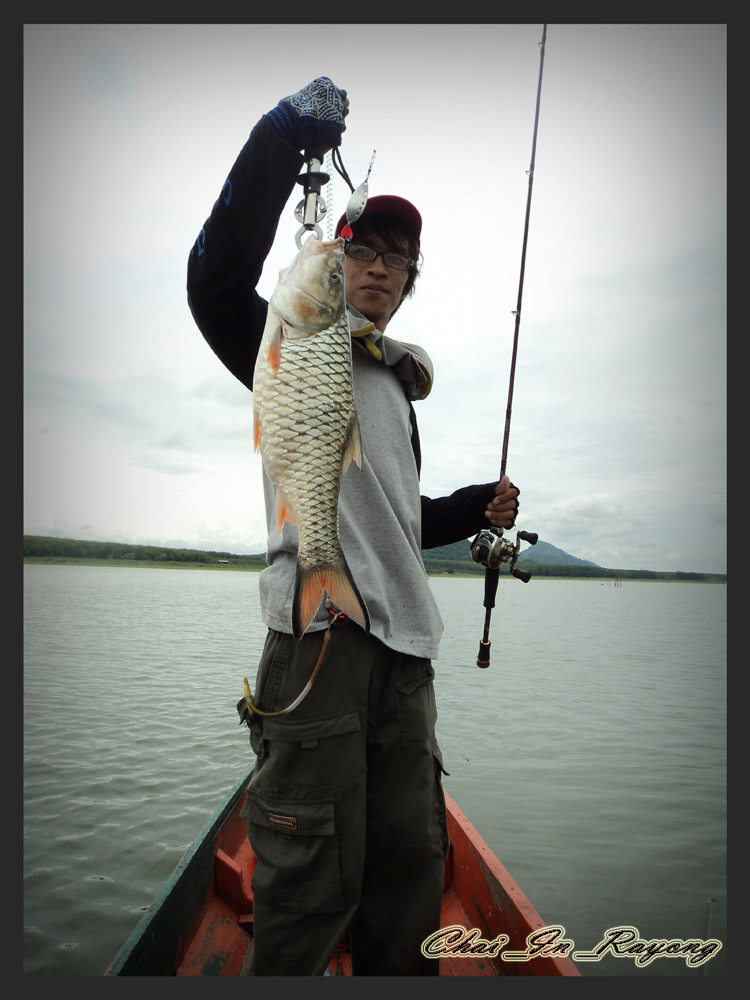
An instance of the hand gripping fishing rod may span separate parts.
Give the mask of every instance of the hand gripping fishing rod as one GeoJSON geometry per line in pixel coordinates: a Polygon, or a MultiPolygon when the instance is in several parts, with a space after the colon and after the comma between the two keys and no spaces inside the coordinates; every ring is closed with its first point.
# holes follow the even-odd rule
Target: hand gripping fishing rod
{"type": "MultiPolygon", "coordinates": [[[[486,565],[484,599],[485,617],[483,637],[480,641],[477,666],[486,669],[490,664],[490,641],[489,636],[491,613],[494,606],[499,577],[499,566],[508,561],[511,575],[524,582],[529,582],[531,574],[515,567],[520,553],[521,540],[534,544],[538,541],[538,534],[521,531],[517,532],[515,544],[504,538],[502,530],[494,527],[480,531],[472,543],[471,552],[474,561],[486,565]]],[[[517,302],[509,384],[501,462],[500,479],[505,475],[506,470],[514,384],[521,314],[521,310],[535,161],[547,25],[544,23],[540,51],[540,64],[530,167],[528,173],[529,178],[517,302]]]]}

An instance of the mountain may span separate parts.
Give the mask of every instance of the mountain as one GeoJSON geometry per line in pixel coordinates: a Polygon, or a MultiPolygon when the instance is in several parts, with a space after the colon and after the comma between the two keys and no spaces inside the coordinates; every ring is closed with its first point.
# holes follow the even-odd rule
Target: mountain
{"type": "Polygon", "coordinates": [[[522,550],[518,560],[518,565],[528,564],[526,565],[541,564],[552,566],[575,565],[598,567],[596,563],[576,557],[549,543],[540,540],[533,547],[522,542],[522,550]]]}
{"type": "MultiPolygon", "coordinates": [[[[472,560],[469,541],[465,540],[434,549],[423,550],[422,554],[427,572],[451,571],[458,572],[474,571],[483,573],[483,567],[472,560]]],[[[595,563],[580,559],[549,543],[539,540],[534,547],[522,541],[522,550],[517,562],[518,566],[544,565],[549,566],[584,566],[597,567],[595,563]]],[[[509,535],[509,540],[514,541],[509,535]]]]}

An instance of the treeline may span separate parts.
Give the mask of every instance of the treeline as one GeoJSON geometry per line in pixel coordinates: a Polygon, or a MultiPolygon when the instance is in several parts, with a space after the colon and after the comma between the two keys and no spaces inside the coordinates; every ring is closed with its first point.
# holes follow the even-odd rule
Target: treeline
{"type": "Polygon", "coordinates": [[[264,555],[241,556],[230,553],[124,543],[91,541],[39,536],[24,535],[24,557],[65,560],[70,559],[131,561],[136,562],[162,562],[216,564],[220,562],[235,565],[245,565],[252,568],[265,566],[264,555]]]}
{"type": "MultiPolygon", "coordinates": [[[[566,565],[524,564],[520,559],[518,565],[531,573],[532,577],[623,580],[653,580],[695,582],[726,582],[726,574],[709,574],[694,572],[675,572],[640,570],[608,569],[596,566],[571,564],[566,565]]],[[[425,567],[430,574],[465,575],[483,575],[485,571],[484,566],[468,561],[431,559],[427,553],[423,553],[425,567]]],[[[501,566],[500,571],[501,576],[508,573],[508,566],[501,566]]]]}
{"type": "MultiPolygon", "coordinates": [[[[49,561],[88,560],[141,563],[174,563],[206,565],[225,564],[236,568],[261,569],[266,565],[264,554],[240,555],[223,552],[109,542],[78,540],[43,536],[23,535],[23,550],[25,558],[49,561]]],[[[726,582],[726,574],[709,574],[693,572],[669,572],[610,569],[584,564],[551,565],[529,564],[523,567],[530,571],[533,577],[626,580],[663,580],[693,582],[726,582]]],[[[423,551],[424,563],[428,574],[465,575],[484,575],[484,567],[470,560],[440,558],[440,549],[423,551]]],[[[508,574],[507,566],[501,566],[501,575],[508,574]]]]}
{"type": "Polygon", "coordinates": [[[674,571],[676,572],[641,570],[609,569],[596,566],[577,565],[550,566],[538,564],[529,564],[526,568],[536,577],[574,577],[592,579],[600,578],[622,580],[626,579],[643,580],[680,580],[688,582],[726,582],[726,574],[707,574],[695,572],[674,571]]]}

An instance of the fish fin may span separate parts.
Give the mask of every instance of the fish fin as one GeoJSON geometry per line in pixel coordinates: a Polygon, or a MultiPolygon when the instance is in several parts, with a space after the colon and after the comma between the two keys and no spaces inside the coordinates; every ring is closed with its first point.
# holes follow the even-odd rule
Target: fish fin
{"type": "Polygon", "coordinates": [[[304,570],[298,563],[292,612],[292,628],[295,640],[299,640],[308,628],[316,614],[326,591],[326,570],[322,569],[314,570],[304,570]]]}
{"type": "Polygon", "coordinates": [[[258,410],[254,408],[253,415],[253,433],[254,449],[257,453],[260,447],[261,437],[261,429],[260,416],[258,410]]]}
{"type": "Polygon", "coordinates": [[[275,501],[276,505],[275,509],[276,527],[279,532],[282,530],[284,523],[295,524],[296,520],[294,510],[283,491],[280,487],[277,487],[275,501]]]}
{"type": "Polygon", "coordinates": [[[343,474],[347,469],[353,460],[361,470],[363,462],[361,438],[359,423],[355,412],[350,421],[347,438],[342,458],[341,473],[343,474]]]}
{"type": "Polygon", "coordinates": [[[292,626],[295,639],[299,640],[312,622],[326,593],[338,610],[359,624],[368,634],[370,629],[369,615],[346,564],[319,569],[303,570],[298,563],[292,614],[292,626]]]}
{"type": "Polygon", "coordinates": [[[343,560],[341,566],[329,568],[326,575],[326,590],[330,599],[339,610],[361,626],[369,634],[370,626],[369,616],[365,605],[346,563],[343,560]]]}
{"type": "Polygon", "coordinates": [[[269,365],[274,374],[278,373],[281,355],[281,346],[282,326],[280,320],[270,336],[266,357],[269,365]]]}

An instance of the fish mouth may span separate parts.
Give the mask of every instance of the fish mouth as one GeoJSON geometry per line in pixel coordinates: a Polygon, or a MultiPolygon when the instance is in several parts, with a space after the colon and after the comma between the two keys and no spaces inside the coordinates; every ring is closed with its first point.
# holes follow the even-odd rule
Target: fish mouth
{"type": "Polygon", "coordinates": [[[301,288],[296,288],[296,296],[313,305],[321,314],[315,318],[303,316],[305,311],[297,302],[297,308],[282,309],[277,306],[276,311],[281,318],[292,326],[305,332],[310,332],[324,328],[334,321],[341,307],[326,298],[320,298],[308,290],[301,288]]]}
{"type": "Polygon", "coordinates": [[[329,299],[323,299],[304,289],[300,289],[300,294],[312,301],[323,309],[333,311],[333,307],[329,299]]]}

